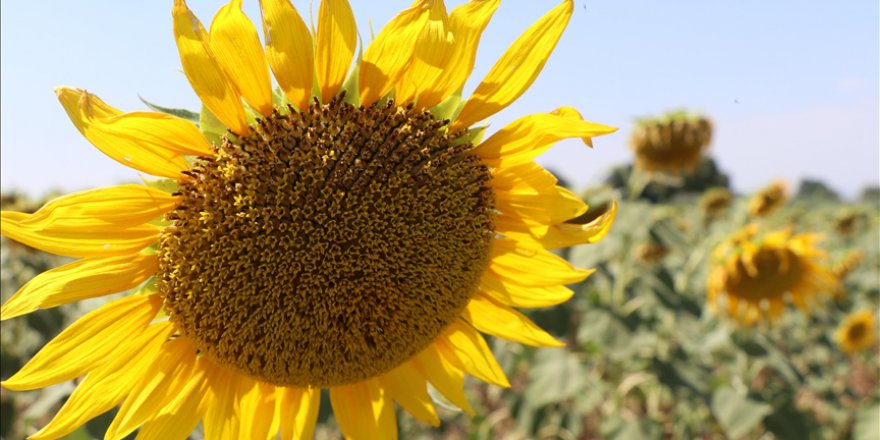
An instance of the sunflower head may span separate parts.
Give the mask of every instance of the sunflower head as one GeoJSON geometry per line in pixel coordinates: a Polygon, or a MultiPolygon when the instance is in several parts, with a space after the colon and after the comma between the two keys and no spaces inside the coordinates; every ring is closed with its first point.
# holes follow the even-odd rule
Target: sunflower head
{"type": "Polygon", "coordinates": [[[731,191],[725,188],[712,188],[705,192],[700,199],[699,206],[704,218],[708,221],[714,220],[724,214],[730,205],[733,197],[731,191]]]}
{"type": "Polygon", "coordinates": [[[839,261],[834,264],[831,270],[837,282],[832,294],[833,298],[837,301],[843,301],[847,296],[847,291],[845,283],[847,276],[857,267],[861,264],[865,257],[864,251],[856,249],[849,252],[839,261]]]}
{"type": "Polygon", "coordinates": [[[843,351],[849,354],[872,348],[875,344],[877,331],[875,314],[869,310],[860,310],[847,315],[836,331],[835,338],[837,343],[843,351]]]}
{"type": "Polygon", "coordinates": [[[848,237],[852,236],[858,228],[862,218],[858,212],[850,210],[839,215],[835,221],[834,227],[836,232],[841,236],[848,237]]]}
{"type": "Polygon", "coordinates": [[[727,313],[742,324],[751,325],[764,318],[773,320],[781,316],[788,300],[807,313],[818,294],[829,293],[835,284],[835,279],[831,271],[821,264],[826,254],[814,245],[820,237],[812,234],[795,235],[789,229],[761,234],[756,225],[751,225],[735,233],[717,247],[713,255],[707,287],[709,307],[714,313],[725,308],[727,313]]]}
{"type": "Polygon", "coordinates": [[[670,252],[668,248],[657,242],[653,241],[649,241],[649,242],[641,244],[635,248],[635,258],[637,262],[646,266],[652,266],[661,262],[670,252]]]}
{"type": "Polygon", "coordinates": [[[2,385],[11,390],[29,390],[84,376],[77,390],[36,438],[59,438],[114,406],[120,407],[105,437],[119,440],[140,427],[139,438],[184,438],[201,422],[206,438],[310,438],[325,388],[342,434],[349,438],[396,438],[395,403],[428,424],[440,424],[427,384],[466,412],[473,413],[462,390],[465,374],[502,387],[510,385],[480,332],[536,346],[562,345],[516,309],[553,306],[574,294],[564,286],[584,280],[591,272],[573,267],[551,250],[600,240],[609,230],[617,205],[587,221],[569,222],[587,212],[587,205],[533,160],[560,139],[573,138],[587,143],[615,129],[587,121],[571,106],[522,117],[484,137],[485,120],[513,102],[533,83],[565,29],[574,8],[573,0],[564,0],[521,34],[469,96],[460,94],[475,62],[478,43],[500,0],[472,0],[448,12],[441,0],[419,0],[393,18],[367,46],[360,47],[353,13],[347,0],[321,0],[312,31],[289,0],[260,0],[264,43],[237,0],[222,7],[207,30],[182,0],[173,1],[173,31],[184,73],[203,106],[199,124],[165,113],[121,112],[85,90],[60,86],[55,93],[77,129],[100,150],[120,163],[165,180],[84,191],[55,199],[33,213],[3,211],[1,234],[24,244],[79,260],[41,274],[13,295],[0,310],[2,320],[78,300],[138,289],[137,293],[109,303],[78,320],[2,385]]]}
{"type": "Polygon", "coordinates": [[[748,211],[750,216],[754,218],[765,217],[778,209],[784,205],[788,198],[788,191],[786,186],[782,181],[777,181],[763,188],[750,199],[748,203],[748,211]]]}
{"type": "Polygon", "coordinates": [[[675,111],[657,117],[647,118],[638,121],[630,139],[630,146],[635,154],[635,166],[643,170],[679,174],[683,171],[692,172],[699,164],[705,150],[711,141],[712,133],[712,125],[709,119],[700,114],[683,111],[675,111]]]}

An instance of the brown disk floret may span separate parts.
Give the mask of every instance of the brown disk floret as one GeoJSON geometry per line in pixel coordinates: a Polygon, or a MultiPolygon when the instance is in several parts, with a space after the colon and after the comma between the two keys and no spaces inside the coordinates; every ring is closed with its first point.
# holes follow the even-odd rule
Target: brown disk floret
{"type": "Polygon", "coordinates": [[[463,311],[488,263],[493,236],[494,196],[488,185],[491,175],[467,143],[456,142],[457,134],[446,131],[447,121],[436,121],[429,112],[388,104],[357,108],[338,99],[330,103],[257,120],[251,135],[222,142],[215,157],[199,159],[181,182],[181,204],[166,217],[174,223],[161,234],[158,286],[171,319],[181,333],[194,339],[202,352],[222,364],[258,380],[282,386],[330,386],[358,382],[391,370],[427,346],[463,311]]]}

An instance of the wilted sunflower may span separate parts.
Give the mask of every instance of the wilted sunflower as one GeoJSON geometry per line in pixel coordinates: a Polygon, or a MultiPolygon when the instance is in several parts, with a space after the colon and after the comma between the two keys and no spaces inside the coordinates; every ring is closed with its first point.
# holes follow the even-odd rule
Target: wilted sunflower
{"type": "Polygon", "coordinates": [[[748,205],[748,212],[751,217],[765,217],[779,208],[784,205],[788,197],[785,184],[781,182],[775,182],[763,188],[750,199],[748,205]]]}
{"type": "Polygon", "coordinates": [[[321,389],[327,388],[340,430],[349,438],[395,438],[395,402],[425,423],[439,424],[427,387],[428,383],[465,412],[472,413],[462,389],[464,373],[499,386],[509,385],[480,332],[536,346],[562,345],[513,308],[546,307],[566,301],[573,293],[563,285],[582,281],[591,271],[574,268],[548,250],[598,240],[608,231],[615,210],[583,226],[563,223],[586,212],[587,206],[532,160],[557,140],[605,135],[615,129],[585,121],[571,107],[520,118],[479,142],[484,127],[471,128],[516,100],[534,82],[570,19],[574,1],[567,0],[543,16],[512,44],[466,101],[459,94],[474,65],[478,40],[500,1],[473,0],[447,12],[442,0],[419,0],[391,20],[355,60],[357,29],[347,0],[322,0],[313,34],[288,0],[261,0],[265,48],[237,0],[220,9],[208,32],[181,0],[173,6],[174,31],[185,75],[203,104],[201,125],[163,113],[122,112],[82,89],[58,88],[57,95],[78,130],[101,151],[136,170],[166,179],[144,185],[124,185],[71,194],[52,201],[33,214],[2,212],[2,235],[42,250],[81,259],[40,275],[21,288],[2,308],[2,320],[62,304],[142,287],[137,293],[114,301],[86,315],[54,339],[2,386],[23,391],[84,377],[54,419],[33,438],[65,436],[90,419],[119,405],[105,438],[119,439],[141,426],[139,438],[184,438],[201,422],[207,438],[309,438],[315,426],[321,389]],[[210,130],[219,121],[228,131],[219,139],[210,130]],[[269,67],[282,91],[273,97],[269,67]]]}
{"type": "Polygon", "coordinates": [[[722,296],[726,299],[727,313],[742,324],[751,325],[765,317],[772,321],[782,315],[788,299],[808,314],[812,303],[818,293],[830,293],[835,284],[834,276],[829,269],[820,263],[826,254],[815,246],[819,236],[812,234],[795,235],[789,230],[777,231],[759,235],[756,225],[749,225],[718,246],[714,253],[708,281],[708,305],[714,313],[718,312],[722,296]]]}
{"type": "Polygon", "coordinates": [[[869,310],[861,310],[847,315],[835,334],[836,341],[843,351],[851,354],[872,347],[876,339],[876,319],[873,313],[869,310]]]}
{"type": "Polygon", "coordinates": [[[649,171],[665,172],[678,174],[683,171],[692,172],[700,163],[703,153],[710,143],[712,135],[712,125],[709,119],[699,114],[682,111],[668,113],[654,118],[647,118],[638,121],[630,139],[630,146],[635,154],[635,163],[636,167],[649,171]]]}
{"type": "Polygon", "coordinates": [[[729,207],[732,202],[732,193],[727,188],[713,188],[706,191],[700,199],[699,205],[704,217],[708,222],[721,216],[729,207]]]}

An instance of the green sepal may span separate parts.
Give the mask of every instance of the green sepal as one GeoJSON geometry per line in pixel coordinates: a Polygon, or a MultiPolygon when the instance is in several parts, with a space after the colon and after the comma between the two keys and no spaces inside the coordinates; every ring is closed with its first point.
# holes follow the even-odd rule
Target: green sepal
{"type": "Polygon", "coordinates": [[[176,180],[168,178],[152,180],[148,180],[142,177],[143,184],[148,187],[160,190],[169,194],[173,194],[179,190],[179,186],[176,180]]]}
{"type": "Polygon", "coordinates": [[[459,145],[470,142],[474,146],[479,145],[482,139],[485,134],[486,129],[489,125],[479,126],[481,127],[468,128],[466,134],[453,140],[452,145],[459,145]]]}
{"type": "Polygon", "coordinates": [[[342,86],[341,91],[345,93],[343,101],[357,107],[360,105],[359,89],[359,72],[362,61],[362,53],[359,51],[357,59],[354,68],[350,70],[349,74],[342,86]]]}
{"type": "Polygon", "coordinates": [[[428,110],[439,120],[445,119],[452,121],[459,115],[464,106],[464,102],[459,92],[455,94],[451,95],[443,101],[428,110]]]}
{"type": "Polygon", "coordinates": [[[169,114],[195,123],[199,122],[200,118],[198,113],[185,109],[178,109],[165,107],[154,104],[146,100],[138,94],[139,99],[148,107],[152,110],[157,112],[169,114]]]}
{"type": "Polygon", "coordinates": [[[201,131],[210,142],[219,145],[226,134],[227,130],[224,124],[203,105],[199,117],[199,127],[201,131]]]}

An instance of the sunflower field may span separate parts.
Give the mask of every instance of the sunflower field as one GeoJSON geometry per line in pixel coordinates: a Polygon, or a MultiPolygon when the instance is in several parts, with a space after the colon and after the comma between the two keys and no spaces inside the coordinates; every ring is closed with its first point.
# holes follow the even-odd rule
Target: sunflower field
{"type": "MultiPolygon", "coordinates": [[[[524,311],[534,322],[565,343],[565,347],[536,349],[492,337],[489,345],[512,385],[507,389],[468,380],[464,389],[473,410],[472,418],[433,389],[429,390],[443,424],[434,429],[399,410],[398,430],[402,439],[489,439],[871,439],[880,438],[880,351],[876,342],[876,315],[880,301],[880,218],[878,189],[867,189],[857,201],[841,200],[819,182],[804,182],[796,191],[778,182],[755,194],[732,194],[727,177],[704,152],[711,128],[705,118],[679,113],[643,122],[631,139],[645,148],[687,140],[688,158],[657,150],[637,159],[610,170],[604,183],[578,192],[591,209],[569,223],[585,223],[607,212],[617,216],[609,234],[600,242],[557,251],[577,267],[596,268],[591,277],[573,286],[574,298],[557,306],[524,311]]],[[[2,322],[0,377],[8,378],[65,327],[107,298],[66,305],[2,322]]],[[[35,391],[14,393],[0,388],[0,438],[22,439],[47,423],[74,388],[72,381],[35,391]]],[[[2,238],[2,301],[35,275],[69,261],[2,238]]],[[[328,399],[321,399],[315,439],[341,438],[328,399]]],[[[75,439],[101,438],[116,409],[92,420],[66,438],[75,439]]],[[[2,195],[2,209],[33,213],[44,201],[13,193],[2,195]]],[[[189,438],[203,438],[198,429],[189,438]]]]}

